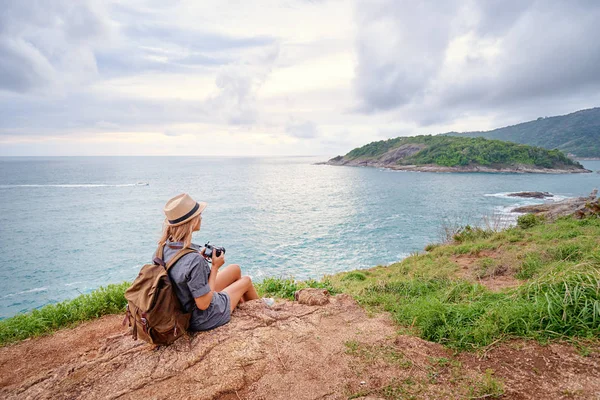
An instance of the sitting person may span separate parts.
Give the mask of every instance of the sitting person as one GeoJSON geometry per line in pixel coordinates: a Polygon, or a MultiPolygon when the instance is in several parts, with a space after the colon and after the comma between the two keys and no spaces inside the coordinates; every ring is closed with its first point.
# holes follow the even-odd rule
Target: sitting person
{"type": "Polygon", "coordinates": [[[164,208],[164,212],[166,216],[163,233],[158,243],[159,247],[163,246],[163,259],[165,264],[183,248],[191,248],[199,251],[184,255],[169,269],[168,274],[175,292],[181,304],[184,313],[192,313],[188,330],[193,331],[209,330],[228,323],[232,312],[238,303],[259,298],[250,277],[242,276],[240,266],[233,264],[221,269],[225,261],[223,252],[218,258],[213,250],[212,261],[210,265],[204,256],[204,248],[191,243],[193,233],[200,230],[202,218],[201,214],[207,204],[202,202],[198,203],[187,194],[181,194],[169,200],[164,208]]]}

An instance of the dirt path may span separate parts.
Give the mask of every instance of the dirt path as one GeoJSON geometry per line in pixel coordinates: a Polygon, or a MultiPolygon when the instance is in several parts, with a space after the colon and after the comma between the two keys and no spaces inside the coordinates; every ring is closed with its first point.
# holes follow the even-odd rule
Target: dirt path
{"type": "Polygon", "coordinates": [[[591,399],[600,398],[600,354],[597,347],[586,349],[587,357],[577,353],[573,347],[559,344],[544,347],[530,342],[517,342],[491,349],[486,354],[464,353],[456,357],[442,346],[410,336],[398,335],[392,322],[384,314],[370,318],[349,296],[339,295],[320,307],[285,301],[269,309],[260,302],[249,302],[236,311],[230,323],[218,329],[182,339],[171,346],[153,350],[144,343],[132,340],[123,330],[120,316],[108,316],[50,336],[26,341],[0,349],[0,397],[8,399],[211,399],[326,399],[367,398],[487,398],[494,381],[504,385],[504,398],[525,399],[582,398],[591,399]]]}

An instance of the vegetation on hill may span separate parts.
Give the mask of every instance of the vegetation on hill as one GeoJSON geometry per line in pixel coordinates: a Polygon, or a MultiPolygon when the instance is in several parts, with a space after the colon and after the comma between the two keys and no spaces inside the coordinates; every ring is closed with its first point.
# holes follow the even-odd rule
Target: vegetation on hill
{"type": "Polygon", "coordinates": [[[517,337],[544,340],[552,338],[597,338],[600,333],[600,220],[595,216],[580,220],[567,217],[552,223],[546,223],[539,217],[528,215],[519,220],[519,225],[499,232],[476,228],[466,227],[456,232],[451,243],[428,246],[428,252],[412,256],[400,262],[389,266],[339,274],[331,278],[331,284],[338,290],[353,294],[360,303],[373,310],[390,312],[400,326],[424,339],[440,343],[455,349],[471,349],[489,345],[498,340],[517,337]],[[482,283],[497,276],[513,277],[519,286],[493,292],[482,283]],[[466,275],[459,261],[466,258],[473,262],[471,269],[466,275]]]}
{"type": "Polygon", "coordinates": [[[399,160],[398,164],[409,165],[423,165],[432,164],[450,167],[479,165],[486,166],[499,166],[521,164],[545,168],[559,168],[567,166],[574,166],[581,167],[580,164],[571,160],[559,150],[551,150],[496,140],[490,140],[482,138],[468,138],[445,136],[430,136],[400,137],[382,141],[373,142],[359,148],[354,149],[343,157],[348,160],[360,158],[375,158],[382,155],[392,149],[408,144],[414,144],[425,145],[425,148],[408,157],[399,160]]]}
{"type": "Polygon", "coordinates": [[[489,131],[481,132],[449,133],[449,135],[465,137],[483,137],[491,139],[496,139],[543,147],[549,149],[558,149],[566,153],[575,155],[579,157],[600,157],[600,108],[592,108],[561,116],[547,117],[541,117],[533,121],[518,124],[489,131]]]}

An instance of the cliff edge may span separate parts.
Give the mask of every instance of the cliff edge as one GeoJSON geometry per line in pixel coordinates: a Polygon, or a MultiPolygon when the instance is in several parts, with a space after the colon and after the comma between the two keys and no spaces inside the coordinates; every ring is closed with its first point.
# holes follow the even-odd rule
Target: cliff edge
{"type": "Polygon", "coordinates": [[[521,340],[486,348],[483,353],[455,353],[439,344],[428,342],[414,336],[400,335],[387,314],[370,317],[348,294],[331,297],[322,289],[304,289],[309,293],[299,297],[297,302],[283,301],[270,308],[259,301],[247,302],[235,311],[230,323],[217,329],[180,339],[171,346],[155,348],[143,342],[133,340],[121,325],[122,315],[106,316],[48,336],[32,339],[0,348],[0,396],[5,399],[217,399],[230,400],[253,399],[376,399],[405,397],[418,398],[486,398],[502,393],[509,398],[529,399],[561,397],[570,388],[583,396],[600,392],[600,358],[595,344],[592,354],[586,357],[578,354],[572,345],[557,343],[542,346],[534,342],[521,340]]]}

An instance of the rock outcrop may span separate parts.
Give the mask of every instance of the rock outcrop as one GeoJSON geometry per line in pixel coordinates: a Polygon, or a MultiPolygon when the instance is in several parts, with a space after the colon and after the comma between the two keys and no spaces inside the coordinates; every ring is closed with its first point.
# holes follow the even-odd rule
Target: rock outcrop
{"type": "Polygon", "coordinates": [[[554,195],[548,192],[538,192],[532,191],[534,192],[523,192],[511,193],[507,195],[510,197],[533,198],[538,199],[542,199],[554,197],[554,195]]]}
{"type": "Polygon", "coordinates": [[[39,349],[62,348],[55,356],[43,356],[45,367],[36,369],[38,353],[36,347],[27,349],[27,341],[0,350],[0,397],[7,399],[61,399],[159,399],[167,398],[190,399],[211,399],[232,394],[231,398],[296,399],[314,399],[332,393],[343,393],[348,381],[357,380],[350,368],[351,357],[345,355],[347,341],[357,340],[375,342],[395,333],[395,329],[387,317],[368,318],[360,307],[347,295],[330,296],[322,290],[312,289],[298,292],[299,302],[281,302],[269,308],[261,300],[243,303],[234,313],[230,323],[214,330],[179,339],[172,346],[155,348],[141,341],[133,341],[121,325],[122,316],[112,316],[102,319],[104,325],[111,325],[100,336],[90,341],[94,329],[77,328],[69,335],[61,336],[60,332],[50,337],[41,338],[39,349]],[[83,342],[78,341],[77,337],[89,339],[83,342]],[[104,337],[111,329],[112,335],[104,337]]]}
{"type": "Polygon", "coordinates": [[[544,216],[549,219],[555,219],[562,216],[574,215],[577,217],[581,218],[591,214],[598,214],[600,211],[600,200],[597,196],[598,190],[594,189],[590,195],[586,197],[580,197],[568,199],[561,201],[534,205],[530,205],[518,207],[512,210],[512,212],[523,213],[530,213],[544,216]]]}
{"type": "Polygon", "coordinates": [[[397,165],[399,161],[415,154],[427,147],[425,144],[405,144],[404,145],[394,148],[375,158],[360,158],[348,160],[343,156],[337,156],[322,164],[341,166],[364,166],[386,168],[390,168],[397,165]]]}

